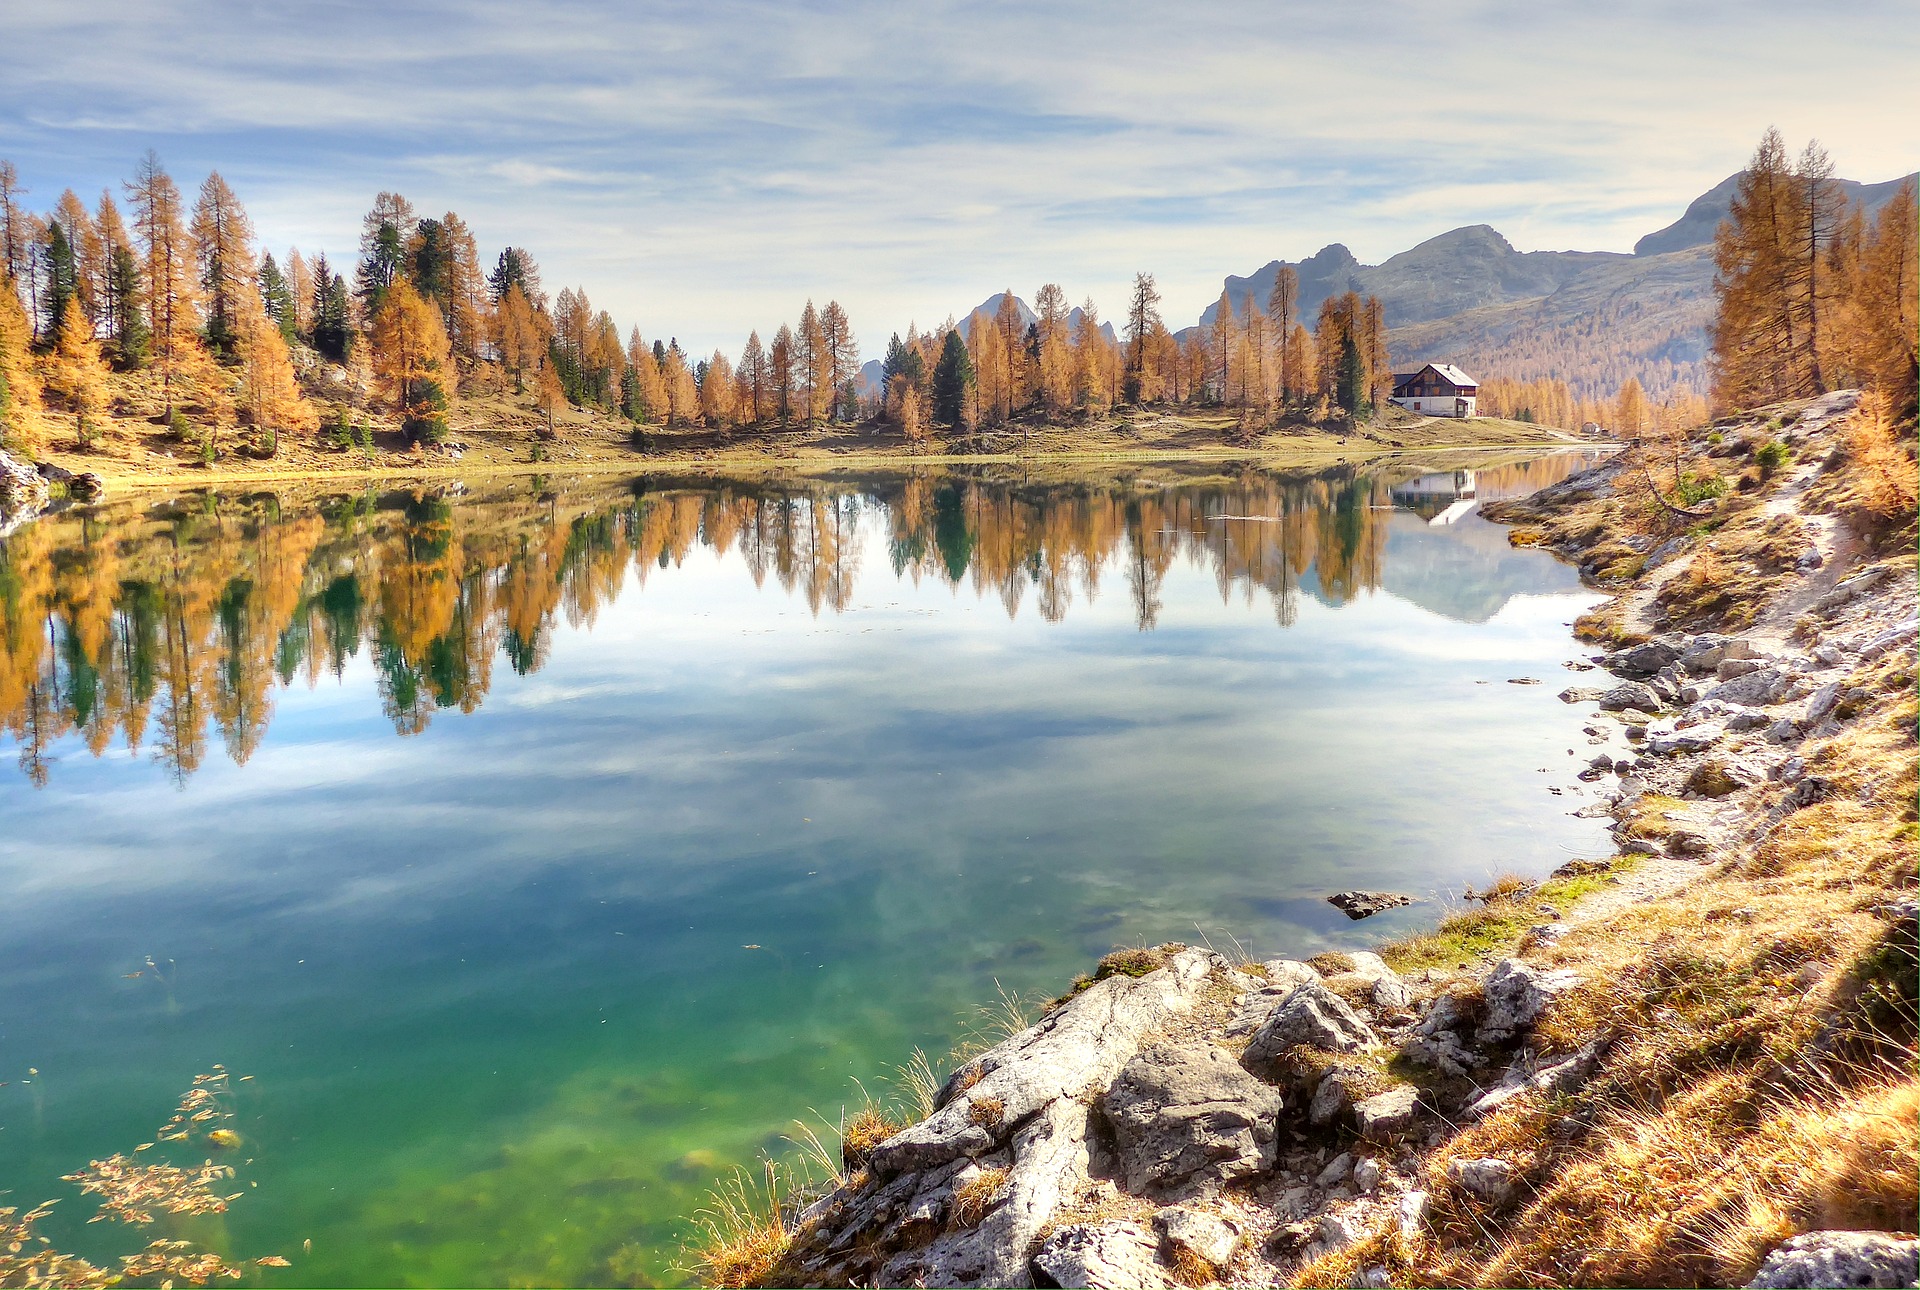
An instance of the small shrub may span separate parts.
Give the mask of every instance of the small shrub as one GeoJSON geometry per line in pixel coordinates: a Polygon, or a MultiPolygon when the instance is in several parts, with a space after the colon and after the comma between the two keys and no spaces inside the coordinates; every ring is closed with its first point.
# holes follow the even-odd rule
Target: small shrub
{"type": "Polygon", "coordinates": [[[336,406],[324,428],[327,442],[336,450],[347,451],[354,446],[354,429],[345,406],[336,406]]]}
{"type": "Polygon", "coordinates": [[[1790,460],[1790,451],[1784,443],[1776,439],[1769,439],[1755,451],[1754,460],[1763,479],[1770,478],[1790,460]]]}
{"type": "Polygon", "coordinates": [[[181,442],[185,442],[191,437],[191,426],[184,412],[176,407],[171,414],[168,421],[169,432],[173,438],[181,442]]]}
{"type": "Polygon", "coordinates": [[[202,434],[200,449],[200,460],[203,465],[210,467],[215,463],[217,456],[214,434],[212,428],[208,427],[202,434]]]}

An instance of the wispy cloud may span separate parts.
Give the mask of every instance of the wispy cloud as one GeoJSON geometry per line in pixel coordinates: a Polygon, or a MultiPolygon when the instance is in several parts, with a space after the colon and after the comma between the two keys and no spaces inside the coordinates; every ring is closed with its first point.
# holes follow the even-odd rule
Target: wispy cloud
{"type": "Polygon", "coordinates": [[[1864,3],[1814,16],[1790,3],[1575,6],[1507,3],[1275,5],[747,3],[451,3],[445,0],[236,7],[211,0],[29,0],[10,9],[0,61],[0,150],[20,164],[39,201],[116,184],[151,145],[187,180],[216,165],[240,189],[270,241],[344,252],[373,191],[396,187],[428,210],[458,209],[490,244],[530,246],[554,283],[581,283],[621,320],[710,349],[794,314],[802,297],[838,296],[874,349],[886,330],[962,308],[995,289],[1056,279],[1114,312],[1135,269],[1159,273],[1174,317],[1197,313],[1224,275],[1341,240],[1372,261],[1460,223],[1492,222],[1520,247],[1623,249],[1739,165],[1766,124],[1827,141],[1845,175],[1873,180],[1910,170],[1920,156],[1920,96],[1909,74],[1920,36],[1903,4],[1864,3]]]}

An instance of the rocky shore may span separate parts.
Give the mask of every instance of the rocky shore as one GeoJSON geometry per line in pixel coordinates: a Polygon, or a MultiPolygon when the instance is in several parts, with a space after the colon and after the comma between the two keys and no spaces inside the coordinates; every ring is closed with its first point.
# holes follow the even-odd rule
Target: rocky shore
{"type": "Polygon", "coordinates": [[[757,1263],[707,1264],[715,1281],[790,1285],[1054,1286],[1500,1284],[1915,1285],[1912,1123],[1847,1130],[1913,1105],[1912,668],[1916,598],[1910,542],[1888,559],[1847,512],[1848,425],[1859,396],[1847,393],[1702,430],[1687,447],[1706,461],[1730,441],[1751,458],[1785,423],[1791,468],[1728,493],[1717,525],[1678,530],[1632,497],[1631,462],[1618,459],[1496,512],[1520,540],[1552,546],[1619,599],[1584,627],[1613,637],[1613,647],[1568,662],[1603,682],[1571,686],[1560,698],[1592,708],[1584,779],[1613,819],[1614,854],[1570,863],[1540,882],[1505,879],[1427,936],[1361,953],[1235,963],[1210,950],[1175,944],[1114,954],[1034,1025],[958,1065],[931,1100],[931,1113],[872,1142],[847,1135],[837,1185],[778,1218],[781,1239],[757,1263]],[[1680,630],[1670,584],[1708,569],[1765,589],[1731,604],[1716,629],[1680,630]],[[1793,549],[1742,543],[1741,532],[1781,530],[1790,515],[1793,549]]]}
{"type": "Polygon", "coordinates": [[[104,485],[99,476],[90,472],[73,472],[52,463],[32,463],[0,450],[0,538],[46,513],[62,500],[94,500],[104,492],[104,485]]]}

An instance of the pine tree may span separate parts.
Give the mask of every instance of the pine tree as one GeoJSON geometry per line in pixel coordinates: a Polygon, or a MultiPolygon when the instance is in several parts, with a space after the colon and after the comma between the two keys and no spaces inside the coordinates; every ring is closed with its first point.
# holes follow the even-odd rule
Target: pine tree
{"type": "Polygon", "coordinates": [[[1337,374],[1336,399],[1342,410],[1357,414],[1364,406],[1366,395],[1366,374],[1359,344],[1350,330],[1341,333],[1337,374]]]}
{"type": "Polygon", "coordinates": [[[133,252],[127,245],[116,245],[112,251],[112,265],[109,280],[110,332],[114,339],[115,366],[123,372],[143,368],[151,359],[151,336],[141,304],[140,278],[133,252]]]}
{"type": "Polygon", "coordinates": [[[257,291],[252,226],[242,205],[218,172],[210,172],[198,193],[190,230],[197,254],[198,280],[205,313],[205,335],[208,346],[215,355],[224,358],[234,355],[238,334],[238,319],[242,296],[257,291]]]}
{"type": "Polygon", "coordinates": [[[546,302],[537,266],[529,254],[520,248],[508,247],[498,257],[495,268],[488,276],[489,291],[496,305],[503,301],[510,287],[517,285],[530,304],[537,309],[544,309],[546,302]]]}
{"type": "Polygon", "coordinates": [[[73,295],[79,302],[89,321],[97,327],[102,320],[102,287],[105,274],[107,253],[98,228],[84,204],[72,190],[63,191],[52,221],[64,231],[73,263],[73,295]]]}
{"type": "Polygon", "coordinates": [[[292,287],[286,276],[282,274],[271,253],[263,253],[258,272],[258,280],[262,307],[267,317],[281,332],[283,339],[291,343],[297,336],[297,320],[292,287]]]}
{"type": "Polygon", "coordinates": [[[934,421],[957,431],[965,429],[968,410],[972,401],[976,377],[972,360],[967,347],[956,330],[947,330],[932,378],[932,413],[934,421]]]}
{"type": "MultiPolygon", "coordinates": [[[[118,208],[109,192],[103,189],[92,221],[100,244],[99,279],[95,290],[98,312],[95,319],[97,328],[116,344],[117,350],[125,348],[121,321],[130,313],[137,312],[138,280],[137,267],[132,277],[131,298],[122,294],[120,263],[123,252],[132,265],[132,244],[118,208]]],[[[126,362],[122,355],[116,354],[116,364],[126,368],[126,362]]]]}
{"type": "Polygon", "coordinates": [[[55,337],[60,336],[70,304],[77,309],[78,291],[77,266],[71,245],[61,224],[54,221],[48,225],[45,258],[44,312],[48,334],[55,337]]]}
{"type": "Polygon", "coordinates": [[[349,297],[343,276],[333,271],[323,252],[316,259],[313,267],[312,342],[316,351],[335,364],[346,364],[352,355],[354,333],[351,319],[349,297]]]}

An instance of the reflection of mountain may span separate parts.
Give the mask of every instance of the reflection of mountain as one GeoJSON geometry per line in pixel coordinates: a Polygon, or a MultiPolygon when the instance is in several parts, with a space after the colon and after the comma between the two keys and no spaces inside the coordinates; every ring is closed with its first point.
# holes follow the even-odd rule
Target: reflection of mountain
{"type": "Polygon", "coordinates": [[[419,734],[445,709],[473,712],[492,690],[497,662],[521,676],[543,668],[557,620],[583,627],[621,595],[645,595],[648,581],[701,547],[728,558],[724,576],[774,582],[818,613],[849,610],[860,578],[935,579],[999,602],[1011,618],[1028,605],[1051,623],[1119,583],[1141,631],[1160,623],[1165,579],[1178,565],[1209,571],[1222,598],[1265,596],[1280,627],[1293,623],[1302,593],[1332,607],[1382,588],[1446,616],[1481,622],[1514,592],[1575,584],[1540,554],[1509,551],[1502,530],[1482,521],[1431,527],[1393,499],[1453,500],[1467,477],[1484,497],[1529,490],[1564,477],[1584,459],[1561,453],[1518,465],[1430,475],[1408,466],[1389,474],[1244,472],[1228,480],[1036,485],[958,474],[883,477],[864,481],[574,483],[529,497],[513,488],[457,501],[411,493],[333,498],[299,509],[272,498],[206,498],[40,521],[0,544],[0,714],[29,778],[44,784],[53,740],[78,731],[91,751],[145,746],[182,780],[206,761],[211,728],[235,762],[245,762],[265,738],[280,688],[343,674],[351,658],[369,659],[384,713],[401,735],[419,734]]]}
{"type": "Polygon", "coordinates": [[[1410,511],[1397,511],[1388,522],[1383,590],[1433,613],[1459,622],[1482,623],[1494,616],[1513,595],[1579,591],[1581,586],[1576,569],[1556,563],[1545,571],[1534,552],[1514,549],[1507,539],[1508,530],[1473,513],[1446,525],[1433,525],[1410,511]]]}

